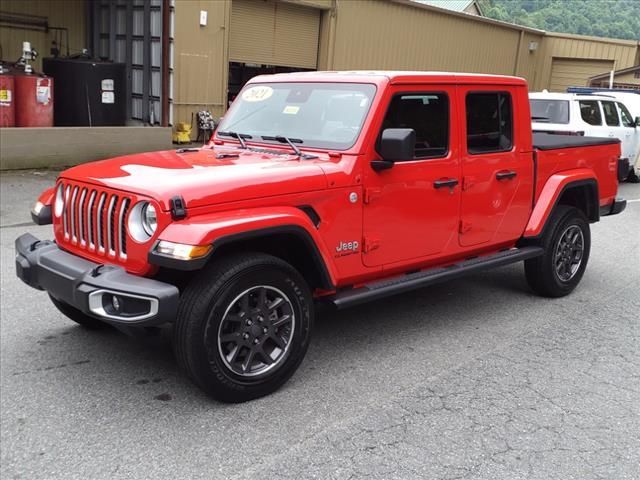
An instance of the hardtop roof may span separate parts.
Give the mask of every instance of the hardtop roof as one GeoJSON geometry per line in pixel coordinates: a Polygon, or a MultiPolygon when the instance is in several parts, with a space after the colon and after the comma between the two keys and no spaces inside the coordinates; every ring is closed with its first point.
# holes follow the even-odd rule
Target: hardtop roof
{"type": "Polygon", "coordinates": [[[281,73],[269,75],[262,75],[252,78],[248,83],[281,82],[310,82],[314,81],[323,82],[336,82],[405,84],[426,82],[431,83],[483,84],[516,85],[526,85],[526,80],[519,77],[500,75],[469,73],[429,71],[395,71],[373,70],[354,70],[352,71],[324,71],[281,73]]]}

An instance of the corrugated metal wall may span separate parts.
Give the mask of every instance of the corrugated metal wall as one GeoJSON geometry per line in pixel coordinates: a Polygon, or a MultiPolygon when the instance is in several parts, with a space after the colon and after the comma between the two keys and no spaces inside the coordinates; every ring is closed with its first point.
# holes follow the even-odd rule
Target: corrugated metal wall
{"type": "MultiPolygon", "coordinates": [[[[544,39],[544,50],[536,66],[539,76],[534,85],[534,89],[551,88],[552,68],[555,59],[562,59],[606,60],[613,63],[613,69],[618,70],[633,66],[639,50],[638,42],[622,40],[574,36],[576,35],[547,33],[544,39]]],[[[597,72],[593,75],[605,72],[597,72]]]]}
{"type": "Polygon", "coordinates": [[[190,122],[192,113],[202,110],[210,110],[214,116],[221,116],[226,109],[227,84],[228,80],[228,42],[231,7],[231,0],[191,0],[189,1],[177,1],[175,8],[175,30],[174,64],[175,76],[173,90],[174,97],[173,122],[190,122]],[[206,26],[199,26],[200,10],[208,11],[208,21],[206,26]]]}
{"type": "MultiPolygon", "coordinates": [[[[42,16],[47,17],[50,26],[69,28],[69,43],[71,54],[78,53],[86,46],[86,14],[84,2],[73,0],[1,0],[0,11],[42,16]]],[[[2,26],[0,30],[0,44],[2,48],[2,59],[13,62],[21,56],[23,41],[30,41],[33,47],[38,51],[40,56],[33,65],[37,71],[42,71],[42,57],[50,56],[51,41],[53,37],[53,32],[46,32],[13,28],[2,26]]],[[[66,53],[66,45],[62,45],[62,53],[66,53]]]]}
{"type": "Polygon", "coordinates": [[[259,0],[234,1],[232,7],[230,36],[229,41],[229,60],[235,62],[297,67],[314,69],[317,65],[318,38],[320,22],[320,11],[314,8],[279,2],[259,0]]]}
{"type": "MultiPolygon", "coordinates": [[[[327,59],[327,67],[331,69],[403,69],[487,72],[513,75],[517,66],[519,74],[529,78],[534,70],[528,63],[538,55],[536,51],[518,63],[517,59],[520,31],[495,24],[476,21],[469,15],[454,15],[430,9],[400,3],[378,0],[345,1],[337,0],[337,9],[334,45],[327,59]]],[[[526,39],[541,42],[542,36],[527,32],[526,39]]],[[[525,48],[520,41],[521,56],[525,48]]],[[[323,28],[331,28],[323,23],[323,28]]]]}
{"type": "MultiPolygon", "coordinates": [[[[226,101],[229,70],[229,40],[232,5],[232,0],[178,0],[175,5],[174,50],[174,70],[176,74],[173,83],[174,100],[173,117],[173,124],[180,122],[190,122],[192,113],[202,110],[210,110],[214,116],[221,116],[227,108],[226,101]],[[201,9],[208,12],[208,26],[199,26],[199,17],[201,9]]],[[[326,10],[332,5],[333,0],[288,0],[283,3],[326,10]]],[[[244,0],[233,0],[239,3],[244,0]]]]}
{"type": "Polygon", "coordinates": [[[611,60],[592,60],[556,58],[552,61],[551,77],[549,86],[549,90],[555,92],[565,92],[568,86],[587,86],[588,79],[593,76],[613,69],[614,62],[611,60]]]}

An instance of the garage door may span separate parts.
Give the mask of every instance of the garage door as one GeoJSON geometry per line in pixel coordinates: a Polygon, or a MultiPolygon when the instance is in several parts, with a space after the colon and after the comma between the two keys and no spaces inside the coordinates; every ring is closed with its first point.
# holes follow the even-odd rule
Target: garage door
{"type": "Polygon", "coordinates": [[[256,0],[233,0],[232,7],[229,53],[230,61],[234,62],[296,67],[315,69],[317,65],[317,59],[320,16],[320,11],[316,9],[272,1],[256,0]]]}
{"type": "Polygon", "coordinates": [[[572,59],[553,58],[551,75],[550,90],[554,92],[566,92],[567,87],[572,86],[586,86],[590,77],[607,72],[613,69],[614,62],[607,60],[594,60],[572,59]]]}

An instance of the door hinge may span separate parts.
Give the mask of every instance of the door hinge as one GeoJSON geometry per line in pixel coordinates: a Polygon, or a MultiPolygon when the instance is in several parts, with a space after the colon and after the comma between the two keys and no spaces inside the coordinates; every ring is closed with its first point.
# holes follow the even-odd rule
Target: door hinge
{"type": "Polygon", "coordinates": [[[462,234],[469,232],[472,228],[472,223],[461,220],[459,226],[459,233],[462,234]]]}
{"type": "Polygon", "coordinates": [[[364,240],[364,246],[363,251],[364,253],[368,253],[379,248],[380,246],[380,240],[375,238],[369,238],[365,237],[364,240]]]}
{"type": "Polygon", "coordinates": [[[377,197],[381,194],[381,189],[379,188],[366,188],[364,192],[364,203],[367,204],[371,203],[372,200],[377,197]]]}

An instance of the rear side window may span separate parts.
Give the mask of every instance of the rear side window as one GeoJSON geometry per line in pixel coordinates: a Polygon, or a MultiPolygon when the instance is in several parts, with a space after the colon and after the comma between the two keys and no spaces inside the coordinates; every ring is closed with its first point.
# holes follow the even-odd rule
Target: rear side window
{"type": "Polygon", "coordinates": [[[607,126],[620,126],[620,122],[618,116],[617,110],[614,102],[607,101],[603,101],[602,104],[605,119],[607,126]]]}
{"type": "Polygon", "coordinates": [[[622,122],[623,127],[633,127],[634,125],[634,121],[629,111],[624,104],[618,102],[617,104],[619,108],[622,122]]]}
{"type": "Polygon", "coordinates": [[[467,146],[468,152],[472,154],[479,154],[493,152],[510,151],[513,145],[513,122],[511,97],[509,93],[503,92],[469,93],[466,98],[467,146]]]}
{"type": "Polygon", "coordinates": [[[530,99],[532,121],[535,122],[561,124],[569,124],[569,102],[565,100],[530,99]]]}
{"type": "Polygon", "coordinates": [[[580,100],[579,103],[581,118],[587,123],[591,125],[602,125],[602,119],[599,108],[598,101],[592,100],[580,100]]]}
{"type": "Polygon", "coordinates": [[[410,128],[416,131],[416,144],[414,158],[418,159],[433,158],[446,156],[449,148],[449,100],[447,95],[443,93],[408,93],[394,96],[391,102],[383,123],[382,130],[389,128],[410,128]]]}

